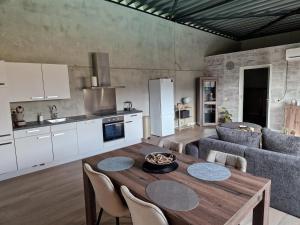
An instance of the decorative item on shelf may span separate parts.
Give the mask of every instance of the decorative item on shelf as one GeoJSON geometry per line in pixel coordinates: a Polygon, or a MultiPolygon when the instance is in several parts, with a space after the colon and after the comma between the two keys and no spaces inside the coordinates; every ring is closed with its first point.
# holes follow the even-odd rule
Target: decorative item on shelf
{"type": "Polygon", "coordinates": [[[183,97],[181,100],[182,103],[185,104],[189,104],[191,102],[191,98],[189,97],[183,97]]]}
{"type": "Polygon", "coordinates": [[[19,127],[26,126],[26,121],[24,119],[24,108],[21,106],[17,106],[15,110],[14,112],[13,110],[13,118],[15,126],[19,127]]]}
{"type": "Polygon", "coordinates": [[[221,107],[221,109],[219,117],[219,122],[221,123],[225,123],[232,122],[232,114],[230,114],[228,110],[224,107],[221,107]]]}

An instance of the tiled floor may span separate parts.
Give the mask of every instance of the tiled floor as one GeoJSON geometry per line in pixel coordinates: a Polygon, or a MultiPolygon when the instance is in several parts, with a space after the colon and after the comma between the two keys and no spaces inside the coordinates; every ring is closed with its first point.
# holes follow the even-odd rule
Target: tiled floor
{"type": "MultiPolygon", "coordinates": [[[[79,160],[71,163],[9,180],[0,182],[0,225],[85,225],[83,192],[81,162],[79,160]]],[[[300,219],[294,217],[273,209],[270,210],[270,225],[300,225],[300,219]]],[[[197,127],[194,129],[184,130],[169,138],[173,138],[180,141],[187,143],[189,138],[194,139],[204,135],[210,135],[212,132],[208,130],[204,130],[197,127]]],[[[104,215],[101,225],[110,225],[115,224],[115,220],[107,215],[104,215]]],[[[121,218],[121,225],[131,225],[130,218],[121,218]]],[[[243,225],[251,225],[251,215],[244,221],[243,225]]],[[[150,138],[149,142],[158,142],[158,138],[150,138]]]]}

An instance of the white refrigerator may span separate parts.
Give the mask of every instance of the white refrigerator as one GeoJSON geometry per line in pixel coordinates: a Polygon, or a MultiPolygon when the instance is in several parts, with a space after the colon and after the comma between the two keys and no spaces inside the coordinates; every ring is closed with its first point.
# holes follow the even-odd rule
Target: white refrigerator
{"type": "Polygon", "coordinates": [[[174,108],[174,83],[172,79],[155,79],[153,80],[149,80],[149,85],[150,107],[151,133],[152,135],[159,136],[164,136],[171,135],[175,133],[175,123],[174,119],[175,115],[174,108]]]}

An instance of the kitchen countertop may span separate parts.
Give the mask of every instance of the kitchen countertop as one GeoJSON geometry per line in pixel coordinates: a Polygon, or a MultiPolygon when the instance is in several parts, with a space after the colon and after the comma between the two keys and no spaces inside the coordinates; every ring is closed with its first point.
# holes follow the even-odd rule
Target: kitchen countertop
{"type": "Polygon", "coordinates": [[[59,123],[51,123],[45,120],[41,123],[37,121],[33,121],[29,122],[26,123],[26,126],[20,127],[14,127],[13,130],[14,131],[26,129],[38,128],[39,127],[52,126],[69,123],[78,122],[87,120],[91,120],[96,119],[109,117],[114,116],[118,116],[137,113],[142,113],[142,111],[140,110],[133,110],[129,111],[118,111],[115,113],[113,113],[105,115],[79,115],[77,116],[65,117],[66,119],[67,120],[59,123]]]}

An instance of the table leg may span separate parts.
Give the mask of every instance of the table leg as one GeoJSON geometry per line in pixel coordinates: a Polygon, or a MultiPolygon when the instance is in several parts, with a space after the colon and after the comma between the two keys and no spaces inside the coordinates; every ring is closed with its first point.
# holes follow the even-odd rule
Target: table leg
{"type": "Polygon", "coordinates": [[[262,195],[262,199],[258,204],[253,210],[253,225],[269,225],[269,216],[270,198],[270,185],[268,185],[264,191],[262,195]]]}
{"type": "MultiPolygon", "coordinates": [[[[85,202],[86,218],[86,225],[95,225],[96,221],[96,209],[95,194],[91,183],[88,177],[83,169],[83,175],[84,193],[85,202]]],[[[82,169],[83,167],[84,169],[84,165],[82,165],[82,169]]]]}

